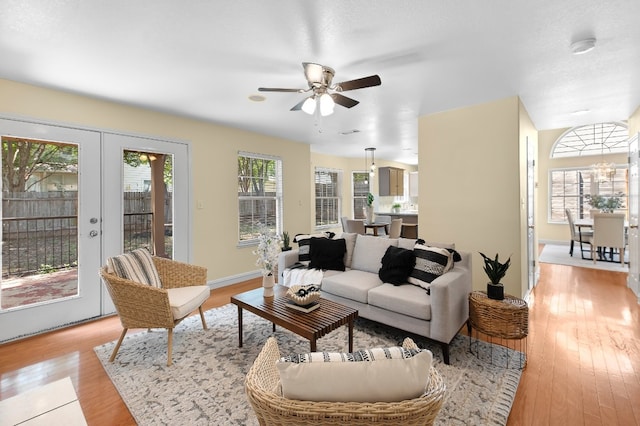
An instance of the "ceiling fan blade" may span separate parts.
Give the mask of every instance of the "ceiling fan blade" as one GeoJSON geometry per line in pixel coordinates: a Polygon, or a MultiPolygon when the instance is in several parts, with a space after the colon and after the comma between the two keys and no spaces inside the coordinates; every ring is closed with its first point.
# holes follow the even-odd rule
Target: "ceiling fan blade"
{"type": "Polygon", "coordinates": [[[351,108],[359,104],[359,101],[352,99],[337,93],[333,93],[329,95],[333,98],[333,99],[335,103],[347,108],[351,108]]]}
{"type": "Polygon", "coordinates": [[[377,75],[370,76],[358,79],[342,82],[336,84],[336,90],[346,91],[375,86],[381,85],[381,78],[377,75]]]}
{"type": "Polygon", "coordinates": [[[323,80],[323,76],[324,68],[322,65],[314,63],[303,62],[302,64],[304,69],[305,77],[309,83],[321,83],[323,80]]]}
{"type": "Polygon", "coordinates": [[[302,106],[304,103],[308,98],[305,98],[289,110],[292,111],[297,111],[301,110],[302,106]]]}
{"type": "Polygon", "coordinates": [[[258,91],[265,92],[292,92],[301,93],[305,91],[304,89],[298,89],[278,88],[270,88],[260,87],[259,86],[258,91]]]}

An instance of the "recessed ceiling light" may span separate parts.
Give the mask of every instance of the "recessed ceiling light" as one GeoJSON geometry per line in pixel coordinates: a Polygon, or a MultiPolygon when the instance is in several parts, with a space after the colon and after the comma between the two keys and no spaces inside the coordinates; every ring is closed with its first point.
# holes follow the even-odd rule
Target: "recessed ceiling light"
{"type": "Polygon", "coordinates": [[[595,38],[586,38],[588,39],[579,40],[575,42],[570,45],[571,52],[575,55],[583,54],[589,52],[595,48],[596,40],[595,38]]]}
{"type": "Polygon", "coordinates": [[[257,102],[261,102],[266,100],[266,97],[262,95],[250,95],[249,98],[252,101],[257,102]]]}

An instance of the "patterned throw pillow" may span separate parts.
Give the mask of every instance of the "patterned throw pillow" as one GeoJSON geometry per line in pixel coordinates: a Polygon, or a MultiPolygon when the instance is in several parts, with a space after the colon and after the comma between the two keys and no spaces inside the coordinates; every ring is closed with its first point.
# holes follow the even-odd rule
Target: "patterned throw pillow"
{"type": "Polygon", "coordinates": [[[276,363],[280,376],[282,394],[285,398],[314,401],[373,402],[385,402],[400,401],[415,398],[424,393],[429,383],[429,376],[433,358],[432,353],[427,350],[405,349],[401,347],[373,348],[352,353],[315,352],[282,357],[276,363]]]}
{"type": "Polygon", "coordinates": [[[420,244],[416,244],[414,248],[414,252],[416,256],[416,264],[414,269],[408,279],[408,282],[423,287],[429,291],[431,282],[453,268],[453,255],[448,249],[428,246],[420,244]]]}
{"type": "Polygon", "coordinates": [[[160,288],[162,287],[161,281],[151,255],[149,251],[145,248],[140,248],[124,254],[108,258],[107,262],[109,270],[119,277],[140,283],[149,285],[160,288]]]}
{"type": "Polygon", "coordinates": [[[303,264],[308,266],[310,259],[310,246],[311,238],[330,238],[327,233],[319,233],[317,234],[298,234],[295,236],[293,241],[298,244],[299,249],[298,252],[298,261],[303,264]]]}

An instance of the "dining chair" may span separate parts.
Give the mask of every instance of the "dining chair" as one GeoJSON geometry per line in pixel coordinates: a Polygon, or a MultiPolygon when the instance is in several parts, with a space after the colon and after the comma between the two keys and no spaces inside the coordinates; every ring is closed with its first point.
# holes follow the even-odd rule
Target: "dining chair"
{"type": "MultiPolygon", "coordinates": [[[[625,225],[624,226],[625,217],[625,213],[596,213],[594,216],[593,235],[590,239],[593,262],[596,263],[596,247],[598,251],[605,250],[608,246],[612,251],[612,257],[614,248],[619,249],[620,264],[624,266],[624,257],[626,244],[625,225]]],[[[602,256],[606,255],[603,251],[602,256]]]]}
{"type": "Polygon", "coordinates": [[[362,220],[354,220],[348,219],[347,222],[347,228],[349,233],[355,233],[364,235],[365,234],[365,230],[364,221],[362,220]]]}
{"type": "Polygon", "coordinates": [[[398,238],[401,236],[402,226],[402,222],[403,222],[402,218],[398,218],[400,219],[392,219],[391,223],[389,227],[389,238],[394,238],[392,239],[398,238]]]}
{"type": "MultiPolygon", "coordinates": [[[[385,224],[390,225],[392,221],[392,217],[389,215],[376,215],[375,219],[375,223],[385,224]]],[[[387,233],[385,228],[380,228],[378,231],[378,235],[386,235],[387,233]]],[[[389,227],[388,225],[387,228],[389,227]]]]}
{"type": "Polygon", "coordinates": [[[348,226],[347,221],[349,220],[347,216],[342,216],[341,218],[341,222],[343,230],[344,233],[349,232],[348,230],[348,226]]]}
{"type": "MultiPolygon", "coordinates": [[[[573,256],[574,247],[574,243],[577,242],[580,244],[581,255],[582,259],[586,259],[584,255],[585,250],[583,246],[584,243],[590,244],[589,239],[594,235],[592,230],[585,231],[580,229],[575,225],[573,217],[571,210],[567,208],[565,211],[569,225],[571,238],[570,243],[570,248],[569,252],[570,256],[573,256]]],[[[588,251],[591,251],[590,247],[588,251]]]]}

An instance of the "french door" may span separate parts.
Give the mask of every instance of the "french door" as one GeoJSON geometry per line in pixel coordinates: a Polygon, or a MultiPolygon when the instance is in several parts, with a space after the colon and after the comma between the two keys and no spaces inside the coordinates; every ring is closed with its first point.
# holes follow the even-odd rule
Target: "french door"
{"type": "Polygon", "coordinates": [[[191,258],[189,146],[184,143],[12,119],[0,118],[0,133],[3,148],[2,211],[2,277],[0,281],[0,343],[6,341],[112,313],[115,309],[98,273],[107,258],[142,246],[159,249],[161,255],[188,262],[191,258]],[[156,207],[137,209],[129,207],[132,199],[145,203],[154,202],[156,207]],[[133,222],[146,225],[134,228],[133,222]]]}
{"type": "Polygon", "coordinates": [[[629,262],[628,287],[634,292],[640,304],[640,237],[638,228],[640,213],[640,177],[639,166],[640,160],[639,137],[637,133],[629,142],[630,155],[629,156],[629,191],[628,195],[629,215],[628,245],[629,253],[629,262]]]}
{"type": "Polygon", "coordinates": [[[0,342],[99,316],[101,312],[101,284],[97,271],[101,263],[101,154],[101,136],[99,132],[32,122],[0,118],[0,135],[2,139],[3,189],[2,212],[2,277],[0,281],[0,342]]]}

